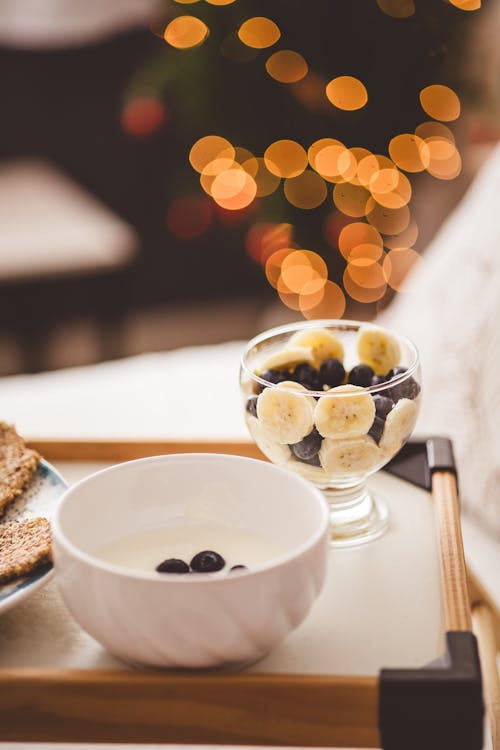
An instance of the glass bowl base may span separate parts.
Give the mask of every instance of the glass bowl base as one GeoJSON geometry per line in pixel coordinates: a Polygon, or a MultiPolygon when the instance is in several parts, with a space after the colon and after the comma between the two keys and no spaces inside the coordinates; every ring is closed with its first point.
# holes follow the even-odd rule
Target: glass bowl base
{"type": "Polygon", "coordinates": [[[349,490],[325,489],[324,493],[330,507],[331,531],[331,547],[351,547],[377,539],[389,528],[389,510],[384,500],[368,491],[365,484],[360,487],[353,488],[349,490]]]}

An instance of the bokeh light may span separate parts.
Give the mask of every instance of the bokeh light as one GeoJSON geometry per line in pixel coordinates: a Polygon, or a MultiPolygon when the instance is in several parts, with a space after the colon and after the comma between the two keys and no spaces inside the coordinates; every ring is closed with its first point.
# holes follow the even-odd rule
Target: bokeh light
{"type": "Polygon", "coordinates": [[[389,153],[391,158],[397,166],[407,172],[417,173],[423,171],[428,165],[430,161],[430,155],[429,150],[424,140],[415,134],[405,133],[392,138],[389,144],[389,153]]]}
{"type": "Polygon", "coordinates": [[[429,146],[431,157],[427,170],[431,175],[439,179],[448,180],[454,179],[461,173],[462,165],[461,157],[455,145],[439,138],[429,138],[426,142],[429,146]]]}
{"type": "Polygon", "coordinates": [[[352,281],[358,286],[368,289],[381,289],[386,283],[382,267],[377,261],[367,257],[360,257],[349,262],[345,270],[352,281]]]}
{"type": "Polygon", "coordinates": [[[273,174],[279,177],[289,178],[298,176],[306,169],[307,163],[307,155],[304,148],[298,143],[292,140],[286,139],[273,142],[267,149],[264,154],[264,160],[266,168],[273,174]]]}
{"type": "Polygon", "coordinates": [[[417,241],[419,232],[417,224],[413,221],[411,221],[407,228],[398,234],[384,239],[384,244],[387,248],[396,250],[408,248],[412,247],[417,241]]]}
{"type": "Polygon", "coordinates": [[[299,81],[307,75],[308,71],[308,66],[303,56],[296,52],[291,50],[282,50],[271,55],[266,62],[266,70],[271,77],[281,83],[294,83],[299,81]]]}
{"type": "Polygon", "coordinates": [[[253,178],[241,168],[237,169],[228,169],[221,172],[215,177],[211,187],[211,194],[215,202],[224,209],[233,211],[243,209],[250,205],[256,196],[256,184],[253,178]]]}
{"type": "Polygon", "coordinates": [[[383,155],[370,154],[365,156],[358,161],[357,168],[357,176],[359,184],[369,189],[371,183],[374,178],[381,170],[386,169],[390,170],[395,168],[395,164],[387,157],[383,155]]]}
{"type": "Polygon", "coordinates": [[[365,222],[352,222],[343,227],[338,236],[338,246],[341,253],[348,262],[353,254],[355,254],[358,247],[375,248],[369,252],[377,255],[377,259],[381,257],[384,243],[380,234],[375,227],[365,222]]]}
{"type": "Polygon", "coordinates": [[[349,216],[357,218],[365,216],[367,209],[367,202],[371,196],[368,190],[362,186],[353,185],[352,183],[340,183],[335,185],[333,192],[333,200],[337,208],[344,213],[349,216]]]}
{"type": "Polygon", "coordinates": [[[410,212],[408,206],[404,206],[398,209],[391,209],[381,205],[372,198],[370,198],[367,204],[367,210],[366,217],[369,223],[373,225],[381,234],[388,235],[397,235],[404,231],[408,226],[410,222],[410,212]]]}
{"type": "Polygon", "coordinates": [[[276,290],[281,273],[281,268],[283,260],[291,253],[294,252],[295,248],[287,247],[282,247],[272,252],[265,262],[265,271],[266,277],[271,286],[276,290]]]}
{"type": "Polygon", "coordinates": [[[208,4],[216,6],[224,6],[229,5],[235,2],[235,0],[205,0],[208,4]]]}
{"type": "Polygon", "coordinates": [[[423,262],[421,257],[418,252],[411,248],[402,248],[400,249],[390,250],[383,260],[383,271],[386,282],[396,291],[402,291],[405,277],[423,262]]]}
{"type": "Polygon", "coordinates": [[[256,184],[256,193],[257,197],[263,197],[271,194],[275,192],[281,182],[281,178],[269,171],[266,166],[264,159],[261,157],[254,157],[242,163],[243,168],[252,176],[256,184]]]}
{"type": "Polygon", "coordinates": [[[305,209],[312,209],[317,207],[323,203],[327,196],[327,188],[325,182],[321,176],[310,170],[306,169],[303,173],[295,177],[286,179],[284,185],[284,193],[289,203],[298,208],[305,209]]]}
{"type": "Polygon", "coordinates": [[[421,90],[420,95],[420,103],[425,112],[436,120],[445,121],[452,121],[458,118],[460,114],[460,101],[456,93],[450,87],[439,84],[433,84],[421,90]]]}
{"type": "Polygon", "coordinates": [[[339,76],[329,82],[326,87],[326,95],[329,101],[335,106],[340,109],[350,111],[357,110],[365,106],[368,100],[368,96],[366,88],[360,80],[351,76],[339,76]]]}
{"type": "MultiPolygon", "coordinates": [[[[193,168],[201,174],[210,163],[218,159],[223,159],[228,167],[232,163],[235,157],[235,149],[229,141],[221,136],[213,135],[209,135],[201,138],[195,142],[190,151],[189,156],[189,160],[193,168]]],[[[213,170],[211,174],[217,174],[213,170]]]]}
{"type": "Polygon", "coordinates": [[[143,96],[145,97],[138,97],[127,102],[123,109],[121,117],[121,124],[124,131],[130,135],[139,136],[146,136],[156,131],[164,123],[166,116],[166,112],[163,103],[152,97],[143,96]]]}
{"type": "Polygon", "coordinates": [[[473,11],[477,10],[481,8],[481,0],[448,0],[448,2],[458,8],[465,11],[473,11]]]}
{"type": "Polygon", "coordinates": [[[422,123],[415,128],[415,134],[423,140],[434,137],[439,137],[444,140],[448,140],[453,143],[455,143],[455,138],[452,131],[447,126],[440,122],[432,121],[427,121],[422,123]]]}
{"type": "Polygon", "coordinates": [[[299,295],[304,295],[315,294],[323,288],[328,278],[328,269],[323,259],[318,254],[311,251],[303,250],[298,249],[286,255],[281,264],[281,272],[277,284],[278,291],[286,294],[293,293],[299,295]]]}
{"type": "Polygon", "coordinates": [[[268,259],[275,251],[292,247],[292,225],[288,223],[258,222],[251,227],[247,232],[245,238],[245,247],[248,255],[257,263],[264,265],[268,259]]]}
{"type": "Polygon", "coordinates": [[[193,4],[197,2],[199,2],[199,0],[173,0],[179,4],[193,4]]]}
{"type": "Polygon", "coordinates": [[[377,0],[377,4],[382,11],[388,15],[395,18],[408,18],[415,14],[415,6],[413,0],[377,0]]]}
{"type": "Polygon", "coordinates": [[[238,36],[243,43],[252,48],[261,49],[267,48],[273,45],[279,40],[281,33],[279,28],[274,21],[265,17],[253,17],[245,21],[240,27],[238,31],[238,36]]]}
{"type": "Polygon", "coordinates": [[[347,268],[346,268],[343,275],[343,285],[348,295],[354,300],[366,304],[375,302],[381,299],[385,294],[387,290],[387,285],[385,281],[380,286],[376,287],[361,286],[353,280],[347,268]]]}
{"type": "Polygon", "coordinates": [[[407,177],[396,169],[382,169],[372,177],[369,187],[373,197],[380,205],[393,209],[397,209],[407,205],[411,198],[412,192],[411,185],[407,177]]]}
{"type": "Polygon", "coordinates": [[[299,308],[306,319],[339,319],[344,315],[346,307],[346,300],[345,295],[340,286],[332,281],[328,280],[320,292],[305,294],[299,296],[299,308]]]}
{"type": "Polygon", "coordinates": [[[208,229],[211,223],[213,215],[210,202],[207,198],[202,198],[194,196],[185,196],[176,199],[169,206],[167,210],[166,222],[168,228],[173,235],[181,239],[188,240],[196,239],[202,236],[208,229]]]}
{"type": "Polygon", "coordinates": [[[357,167],[356,159],[350,151],[340,142],[338,144],[332,145],[328,145],[320,149],[314,156],[314,169],[326,180],[334,183],[348,181],[355,176],[357,167]]]}
{"type": "Polygon", "coordinates": [[[177,49],[188,49],[202,44],[209,34],[209,30],[205,23],[199,19],[193,16],[186,15],[174,18],[167,26],[164,33],[164,40],[177,49]]]}

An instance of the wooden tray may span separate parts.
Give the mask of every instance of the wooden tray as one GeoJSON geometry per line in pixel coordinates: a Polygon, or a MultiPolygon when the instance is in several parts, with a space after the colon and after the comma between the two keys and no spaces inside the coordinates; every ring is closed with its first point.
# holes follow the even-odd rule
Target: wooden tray
{"type": "MultiPolygon", "coordinates": [[[[428,749],[481,750],[483,711],[480,668],[475,637],[472,633],[460,524],[455,471],[450,441],[436,438],[409,445],[388,468],[404,495],[415,483],[431,491],[422,494],[433,506],[440,574],[443,660],[432,665],[409,668],[380,668],[376,674],[321,674],[305,671],[248,671],[237,673],[198,672],[194,673],[102,669],[2,668],[0,657],[0,739],[4,741],[127,742],[372,747],[399,750],[428,749]]],[[[251,443],[217,443],[38,441],[30,443],[52,462],[113,462],[150,455],[177,452],[221,452],[262,458],[257,448],[251,443]]],[[[370,640],[370,612],[361,612],[365,638],[370,640]]],[[[407,663],[411,663],[412,643],[409,635],[407,663]]]]}

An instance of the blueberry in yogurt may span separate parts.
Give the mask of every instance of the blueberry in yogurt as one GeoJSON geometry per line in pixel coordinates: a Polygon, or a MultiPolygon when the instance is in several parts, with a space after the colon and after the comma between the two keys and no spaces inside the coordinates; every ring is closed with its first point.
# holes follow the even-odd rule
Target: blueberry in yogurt
{"type": "Polygon", "coordinates": [[[373,370],[369,365],[363,364],[359,364],[352,368],[350,372],[349,371],[348,382],[351,384],[363,387],[369,387],[372,383],[372,379],[375,374],[373,370]]]}
{"type": "Polygon", "coordinates": [[[375,414],[373,422],[367,434],[374,439],[377,445],[380,441],[384,430],[386,417],[395,405],[391,398],[377,394],[372,397],[375,405],[375,414]]]}
{"type": "Polygon", "coordinates": [[[195,555],[190,562],[191,571],[203,573],[215,572],[222,569],[226,565],[224,558],[216,552],[211,550],[203,550],[195,555]]]}
{"type": "Polygon", "coordinates": [[[319,372],[319,377],[322,385],[326,385],[330,388],[338,386],[344,382],[345,374],[345,370],[341,361],[336,358],[328,358],[321,364],[319,372]]]}
{"type": "Polygon", "coordinates": [[[157,572],[164,573],[171,573],[182,574],[189,573],[189,567],[186,562],[180,559],[173,558],[169,558],[160,563],[155,569],[157,572]]]}
{"type": "MultiPolygon", "coordinates": [[[[390,389],[390,397],[396,402],[403,398],[405,398],[413,400],[420,394],[420,387],[413,377],[410,377],[390,389]]],[[[387,376],[387,380],[390,380],[399,376],[407,372],[407,367],[395,367],[390,370],[387,376]]]]}

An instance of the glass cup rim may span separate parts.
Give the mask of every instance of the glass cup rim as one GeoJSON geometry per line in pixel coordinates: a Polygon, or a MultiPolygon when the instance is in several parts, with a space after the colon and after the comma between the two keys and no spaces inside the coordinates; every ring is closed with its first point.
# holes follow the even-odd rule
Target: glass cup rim
{"type": "Polygon", "coordinates": [[[353,392],[312,391],[308,389],[303,392],[291,387],[283,387],[282,383],[276,384],[268,382],[257,375],[249,368],[246,361],[249,353],[255,346],[277,335],[284,333],[292,333],[299,329],[310,328],[334,328],[348,330],[358,330],[362,326],[373,326],[394,336],[400,341],[404,342],[412,352],[413,360],[406,370],[385,383],[377,384],[363,388],[364,391],[371,393],[380,393],[393,388],[411,378],[419,368],[420,364],[418,349],[412,340],[406,336],[394,330],[370,321],[360,321],[345,319],[320,319],[299,321],[278,326],[268,329],[258,334],[248,341],[240,361],[241,370],[253,381],[265,387],[276,387],[299,396],[325,396],[339,398],[352,396],[353,392]]]}

